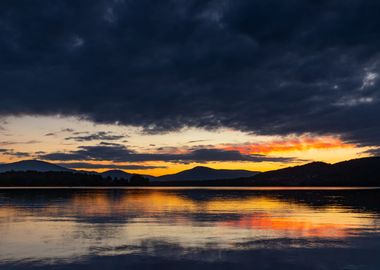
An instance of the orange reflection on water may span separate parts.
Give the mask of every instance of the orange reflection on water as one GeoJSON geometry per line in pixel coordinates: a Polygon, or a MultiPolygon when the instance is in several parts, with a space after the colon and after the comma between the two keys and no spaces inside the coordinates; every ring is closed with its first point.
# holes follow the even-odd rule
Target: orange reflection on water
{"type": "Polygon", "coordinates": [[[117,193],[111,193],[105,190],[98,190],[93,192],[81,193],[73,193],[65,201],[48,200],[46,207],[30,208],[15,207],[11,205],[0,207],[0,218],[13,217],[18,215],[39,216],[61,216],[85,218],[100,217],[121,217],[128,216],[130,222],[134,218],[150,218],[161,224],[177,225],[190,227],[201,223],[200,219],[194,219],[195,214],[208,221],[207,225],[216,228],[228,228],[238,230],[248,230],[286,237],[310,237],[343,238],[349,236],[353,229],[369,226],[374,223],[373,216],[351,211],[346,208],[337,206],[313,207],[307,204],[291,200],[278,199],[269,195],[253,195],[240,198],[236,196],[232,197],[210,196],[200,199],[196,199],[179,192],[170,192],[163,190],[130,190],[117,193]]]}
{"type": "Polygon", "coordinates": [[[243,228],[247,229],[264,230],[276,231],[288,237],[312,237],[335,238],[343,238],[348,236],[348,228],[341,224],[325,223],[318,223],[308,220],[300,220],[290,217],[272,217],[267,214],[259,214],[252,216],[246,216],[238,220],[224,222],[220,225],[243,228]]]}
{"type": "Polygon", "coordinates": [[[68,210],[73,209],[77,209],[82,215],[93,216],[98,216],[114,214],[122,214],[127,212],[125,211],[135,211],[141,214],[152,212],[179,212],[188,213],[197,211],[197,204],[192,201],[179,196],[168,194],[158,191],[149,191],[143,192],[137,191],[135,192],[129,192],[126,194],[117,198],[110,197],[107,192],[98,192],[95,194],[90,194],[86,195],[80,194],[75,195],[69,203],[70,206],[68,210]]]}

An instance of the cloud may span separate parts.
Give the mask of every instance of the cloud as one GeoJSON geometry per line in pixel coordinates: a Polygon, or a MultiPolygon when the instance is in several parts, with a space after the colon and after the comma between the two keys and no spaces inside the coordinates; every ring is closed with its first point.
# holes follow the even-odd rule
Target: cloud
{"type": "Polygon", "coordinates": [[[73,135],[86,134],[90,132],[76,132],[74,129],[70,128],[64,128],[60,130],[55,132],[50,132],[44,135],[47,136],[55,136],[61,133],[72,133],[73,135]]]}
{"type": "Polygon", "coordinates": [[[266,162],[284,162],[294,160],[290,158],[278,157],[269,157],[262,155],[250,155],[242,154],[238,151],[234,150],[208,149],[198,149],[189,151],[185,153],[138,153],[119,144],[103,143],[94,146],[81,146],[76,150],[69,152],[59,152],[40,155],[39,158],[46,160],[73,161],[76,160],[126,162],[162,161],[167,162],[176,162],[185,163],[192,162],[229,161],[266,162]]]}
{"type": "Polygon", "coordinates": [[[7,145],[17,145],[30,144],[34,144],[42,142],[40,141],[34,140],[30,140],[28,141],[0,141],[0,145],[6,146],[7,145]]]}
{"type": "Polygon", "coordinates": [[[7,129],[3,126],[9,123],[8,122],[0,117],[0,132],[2,132],[6,130],[7,129]]]}
{"type": "Polygon", "coordinates": [[[200,139],[202,140],[193,140],[186,142],[189,144],[203,142],[208,141],[209,140],[200,139]]]}
{"type": "Polygon", "coordinates": [[[73,169],[112,169],[133,170],[144,170],[161,168],[168,168],[165,166],[156,166],[146,165],[130,164],[126,165],[112,164],[102,164],[96,163],[96,164],[84,162],[65,162],[63,163],[58,163],[58,165],[73,169]]]}
{"type": "Polygon", "coordinates": [[[65,128],[60,130],[62,131],[60,132],[74,132],[75,130],[71,128],[65,128]]]}
{"type": "Polygon", "coordinates": [[[101,131],[92,134],[81,136],[73,136],[65,138],[65,140],[73,140],[79,142],[89,141],[100,140],[110,141],[115,140],[119,140],[127,136],[123,135],[116,135],[111,133],[113,132],[107,132],[101,131]]]}
{"type": "Polygon", "coordinates": [[[367,150],[363,153],[368,154],[372,156],[380,156],[380,147],[376,147],[372,148],[368,150],[367,150]]]}
{"type": "Polygon", "coordinates": [[[10,156],[18,158],[24,158],[29,157],[32,155],[29,153],[20,151],[16,151],[13,149],[0,149],[0,153],[2,153],[4,155],[10,156]]]}
{"type": "Polygon", "coordinates": [[[0,116],[26,114],[75,116],[100,123],[141,126],[148,132],[167,132],[187,126],[207,128],[227,127],[259,134],[280,135],[311,133],[341,135],[342,139],[364,145],[380,145],[379,100],[379,84],[377,75],[380,71],[379,48],[380,44],[378,12],[380,5],[379,1],[335,0],[306,1],[244,0],[198,1],[108,1],[103,0],[85,1],[1,1],[0,6],[0,46],[2,53],[0,84],[2,95],[0,102],[0,116]]]}

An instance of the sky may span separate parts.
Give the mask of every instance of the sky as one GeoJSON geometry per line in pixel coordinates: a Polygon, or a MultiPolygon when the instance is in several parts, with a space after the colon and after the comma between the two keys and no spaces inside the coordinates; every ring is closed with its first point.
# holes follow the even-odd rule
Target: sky
{"type": "Polygon", "coordinates": [[[152,1],[145,0],[19,1],[3,0],[0,5],[0,164],[25,159],[39,159],[78,169],[101,171],[115,168],[133,172],[156,175],[176,172],[196,166],[263,171],[315,161],[336,162],[354,158],[377,155],[380,151],[379,58],[380,38],[379,1],[297,0],[282,1],[266,0],[220,0],[216,1],[182,0],[152,1]]]}

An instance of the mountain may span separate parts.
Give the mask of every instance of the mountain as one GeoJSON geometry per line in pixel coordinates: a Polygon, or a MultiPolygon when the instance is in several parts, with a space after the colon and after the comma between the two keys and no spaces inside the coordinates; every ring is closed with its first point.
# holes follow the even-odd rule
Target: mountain
{"type": "Polygon", "coordinates": [[[48,186],[60,187],[81,186],[145,186],[149,184],[149,179],[153,178],[153,176],[142,176],[125,172],[121,170],[112,170],[102,173],[73,170],[47,162],[36,160],[25,160],[17,162],[5,164],[0,164],[0,186],[11,187],[21,186],[26,187],[31,186],[35,187],[48,186]],[[107,178],[109,175],[112,179],[107,178]]]}
{"type": "Polygon", "coordinates": [[[109,170],[102,173],[101,172],[102,177],[109,177],[113,178],[122,179],[128,180],[132,175],[132,174],[125,172],[121,170],[109,170]]]}
{"type": "Polygon", "coordinates": [[[317,179],[321,178],[321,176],[326,174],[332,165],[327,163],[321,162],[313,162],[303,165],[291,167],[288,167],[281,169],[265,172],[258,174],[251,178],[256,183],[264,182],[268,184],[280,183],[282,184],[297,185],[306,181],[312,181],[313,179],[317,179]]]}
{"type": "Polygon", "coordinates": [[[380,161],[380,157],[369,157],[367,158],[363,158],[350,160],[333,164],[331,164],[320,162],[313,162],[308,164],[271,171],[261,173],[249,178],[251,181],[251,185],[258,186],[380,186],[380,161]]]}
{"type": "MultiPolygon", "coordinates": [[[[108,177],[108,176],[112,178],[122,179],[126,179],[127,180],[131,178],[134,174],[126,172],[122,170],[110,170],[103,172],[100,174],[104,177],[108,177]]],[[[149,179],[154,179],[155,177],[150,175],[146,175],[140,174],[142,176],[149,179]]]]}
{"type": "Polygon", "coordinates": [[[244,170],[237,170],[215,169],[209,168],[207,167],[199,166],[188,170],[185,170],[175,174],[164,175],[156,178],[155,180],[160,182],[165,181],[192,181],[217,180],[232,179],[244,177],[249,177],[254,175],[259,172],[244,170]]]}
{"type": "Polygon", "coordinates": [[[15,163],[0,164],[0,173],[2,172],[17,171],[28,171],[47,172],[75,172],[75,170],[73,170],[63,167],[50,163],[42,161],[36,160],[22,160],[24,161],[13,162],[15,163]]]}

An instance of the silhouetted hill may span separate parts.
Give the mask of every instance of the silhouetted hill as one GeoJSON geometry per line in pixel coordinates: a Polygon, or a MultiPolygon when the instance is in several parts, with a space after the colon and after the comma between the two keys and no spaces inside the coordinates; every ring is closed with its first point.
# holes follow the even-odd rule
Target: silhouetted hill
{"type": "Polygon", "coordinates": [[[79,171],[73,170],[47,162],[36,160],[25,160],[22,161],[0,165],[0,186],[29,186],[33,187],[56,186],[130,186],[147,185],[149,182],[149,178],[143,176],[132,174],[119,170],[113,170],[105,172],[101,174],[95,172],[79,171]],[[132,177],[135,179],[131,182],[132,177]]]}
{"type": "MultiPolygon", "coordinates": [[[[125,179],[127,180],[131,178],[134,174],[126,172],[122,170],[110,170],[103,172],[100,174],[104,177],[109,177],[119,179],[125,179]]],[[[156,177],[149,175],[145,175],[141,174],[144,178],[153,179],[156,177]]]]}
{"type": "Polygon", "coordinates": [[[292,185],[297,185],[303,183],[304,181],[311,180],[317,178],[319,179],[321,175],[323,175],[328,171],[331,166],[332,165],[327,163],[321,162],[313,162],[307,164],[293,167],[289,167],[281,169],[265,172],[258,174],[251,178],[257,183],[263,181],[268,184],[272,185],[272,182],[276,183],[280,181],[284,184],[288,182],[292,185]]]}
{"type": "Polygon", "coordinates": [[[171,174],[158,177],[154,180],[161,181],[197,181],[214,180],[233,179],[252,176],[259,172],[244,170],[237,170],[215,169],[209,168],[207,167],[199,166],[188,170],[185,170],[175,174],[171,174]]]}
{"type": "Polygon", "coordinates": [[[48,172],[75,172],[75,171],[67,168],[50,163],[42,161],[36,160],[22,160],[24,161],[14,162],[15,163],[1,164],[0,167],[0,172],[5,172],[16,171],[14,172],[27,171],[48,172]]]}
{"type": "Polygon", "coordinates": [[[108,177],[120,179],[124,179],[127,180],[131,178],[132,174],[125,172],[121,170],[111,170],[103,172],[100,174],[104,177],[108,177]]]}
{"type": "Polygon", "coordinates": [[[366,158],[355,159],[334,164],[329,164],[321,162],[315,162],[304,165],[292,167],[261,173],[251,178],[252,185],[265,186],[380,186],[380,157],[370,157],[366,158]]]}

